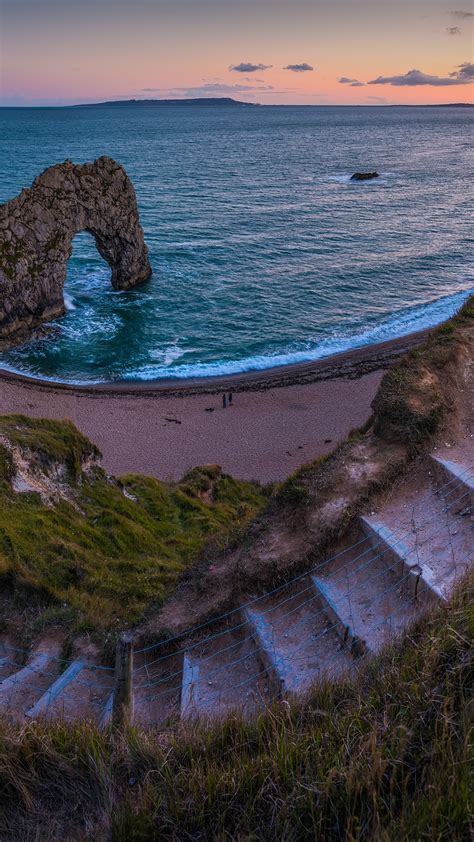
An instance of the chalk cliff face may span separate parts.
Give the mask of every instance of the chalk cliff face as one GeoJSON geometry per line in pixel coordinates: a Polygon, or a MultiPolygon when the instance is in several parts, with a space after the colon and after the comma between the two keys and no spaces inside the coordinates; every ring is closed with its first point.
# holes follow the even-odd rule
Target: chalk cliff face
{"type": "Polygon", "coordinates": [[[94,236],[98,251],[112,269],[111,282],[116,289],[127,289],[147,280],[152,272],[139,218],[134,188],[124,169],[112,159],[104,156],[91,163],[76,165],[69,161],[50,167],[37,177],[31,187],[0,207],[0,338],[16,339],[41,323],[62,314],[64,310],[63,288],[73,237],[85,229],[94,236]]]}

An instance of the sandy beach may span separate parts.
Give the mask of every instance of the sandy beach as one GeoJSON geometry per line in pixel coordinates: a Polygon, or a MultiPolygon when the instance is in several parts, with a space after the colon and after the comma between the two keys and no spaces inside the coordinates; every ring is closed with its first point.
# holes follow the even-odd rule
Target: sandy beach
{"type": "Polygon", "coordinates": [[[199,464],[218,463],[227,472],[238,478],[269,482],[282,480],[303,463],[327,453],[354,428],[363,425],[370,416],[372,402],[385,368],[406,350],[420,343],[427,336],[425,331],[396,340],[366,347],[311,363],[204,380],[151,383],[122,383],[80,387],[35,380],[4,371],[0,372],[0,414],[20,413],[36,417],[69,418],[102,450],[105,470],[116,475],[138,472],[173,481],[180,479],[187,470],[199,464]],[[222,394],[233,392],[232,406],[222,407],[222,394]]]}

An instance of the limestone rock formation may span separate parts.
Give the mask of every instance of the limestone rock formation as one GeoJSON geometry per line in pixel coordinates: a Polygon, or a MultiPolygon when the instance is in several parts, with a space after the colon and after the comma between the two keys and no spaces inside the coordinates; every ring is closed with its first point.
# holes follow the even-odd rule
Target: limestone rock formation
{"type": "Polygon", "coordinates": [[[351,180],[364,181],[373,179],[379,177],[379,173],[375,172],[356,172],[351,176],[351,180]]]}
{"type": "Polygon", "coordinates": [[[63,289],[73,238],[78,232],[86,230],[94,236],[98,251],[112,269],[111,283],[117,289],[127,289],[147,280],[151,273],[148,253],[139,219],[135,191],[124,169],[112,159],[104,156],[91,163],[76,165],[69,161],[50,167],[37,177],[31,187],[0,207],[0,338],[16,339],[43,322],[61,315],[64,311],[63,289]]]}

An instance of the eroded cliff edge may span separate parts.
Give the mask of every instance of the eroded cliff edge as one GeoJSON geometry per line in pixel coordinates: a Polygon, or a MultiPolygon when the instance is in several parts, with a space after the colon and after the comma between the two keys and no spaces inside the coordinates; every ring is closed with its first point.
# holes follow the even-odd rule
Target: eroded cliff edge
{"type": "Polygon", "coordinates": [[[140,221],[134,188],[123,167],[109,157],[104,156],[91,163],[76,165],[68,160],[49,168],[37,177],[30,188],[24,190],[15,198],[0,206],[0,339],[18,339],[43,322],[61,315],[64,311],[63,288],[74,236],[84,229],[93,235],[99,252],[111,267],[111,282],[115,289],[127,289],[147,280],[152,274],[140,221]]]}

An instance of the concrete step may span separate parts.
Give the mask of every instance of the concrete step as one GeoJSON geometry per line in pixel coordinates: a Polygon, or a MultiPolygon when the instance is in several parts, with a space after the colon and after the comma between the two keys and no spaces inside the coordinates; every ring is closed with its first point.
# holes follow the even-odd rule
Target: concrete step
{"type": "MultiPolygon", "coordinates": [[[[210,641],[195,641],[184,655],[183,665],[181,699],[180,705],[182,718],[198,717],[203,718],[211,718],[222,717],[236,711],[245,716],[250,716],[266,705],[270,700],[270,678],[265,671],[265,665],[257,650],[256,644],[247,625],[239,629],[224,628],[210,641]]],[[[233,625],[237,625],[242,621],[237,614],[232,614],[233,625]]]]}
{"type": "Polygon", "coordinates": [[[385,544],[373,546],[371,539],[360,527],[356,527],[348,536],[334,547],[333,557],[312,578],[329,622],[354,657],[370,652],[376,652],[392,637],[400,632],[416,615],[416,606],[402,590],[402,560],[394,551],[392,546],[385,544]]]}
{"type": "Polygon", "coordinates": [[[2,656],[0,653],[0,683],[4,677],[5,679],[11,672],[11,665],[10,667],[11,661],[7,655],[2,656]]]}
{"type": "MultiPolygon", "coordinates": [[[[59,673],[60,663],[55,657],[54,651],[50,649],[49,651],[38,651],[31,654],[25,666],[18,668],[12,667],[13,671],[0,682],[0,711],[5,714],[16,719],[21,719],[29,708],[33,706],[55,679],[59,673]]],[[[9,662],[13,665],[13,657],[9,662]]]]}
{"type": "Polygon", "coordinates": [[[177,722],[180,716],[183,664],[183,656],[182,647],[177,651],[164,651],[160,646],[148,652],[137,654],[135,658],[135,666],[133,678],[134,696],[134,724],[145,727],[166,727],[177,722]]]}
{"type": "Polygon", "coordinates": [[[64,671],[27,714],[31,718],[38,716],[43,716],[53,720],[76,721],[91,721],[99,724],[104,707],[113,687],[114,669],[103,668],[86,660],[77,659],[64,671]]]}
{"type": "Polygon", "coordinates": [[[85,665],[83,661],[73,661],[64,671],[28,711],[26,711],[26,716],[33,719],[47,716],[50,708],[60,695],[82,670],[85,665]]]}
{"type": "Polygon", "coordinates": [[[433,470],[433,459],[428,466],[415,466],[411,474],[403,479],[376,514],[364,517],[361,521],[367,534],[372,536],[374,544],[382,540],[399,554],[405,569],[412,572],[408,579],[409,593],[416,598],[420,606],[448,598],[473,560],[474,533],[472,516],[463,514],[463,503],[467,496],[455,506],[450,505],[451,495],[446,498],[447,489],[438,490],[442,484],[433,470]]]}
{"type": "Polygon", "coordinates": [[[348,651],[343,651],[336,631],[328,626],[328,621],[318,601],[320,594],[315,592],[313,583],[309,577],[303,577],[292,590],[283,589],[273,596],[261,599],[245,609],[245,615],[254,633],[259,651],[271,679],[269,689],[273,697],[289,693],[295,694],[307,691],[312,684],[319,680],[339,676],[353,667],[348,651]]]}
{"type": "Polygon", "coordinates": [[[112,691],[107,698],[99,718],[99,729],[102,730],[106,729],[111,723],[114,696],[114,692],[112,691]]]}
{"type": "MultiPolygon", "coordinates": [[[[372,517],[361,516],[360,521],[363,531],[371,542],[375,553],[383,553],[393,570],[398,572],[401,579],[403,591],[411,596],[422,604],[428,607],[444,599],[444,593],[430,579],[423,574],[423,570],[419,564],[416,552],[408,544],[386,525],[379,520],[372,517]]],[[[402,527],[401,531],[404,537],[407,527],[402,527]]]]}
{"type": "Polygon", "coordinates": [[[442,487],[440,493],[452,513],[457,514],[472,515],[474,511],[474,447],[470,460],[466,463],[461,463],[434,454],[430,456],[435,478],[442,487]]]}

